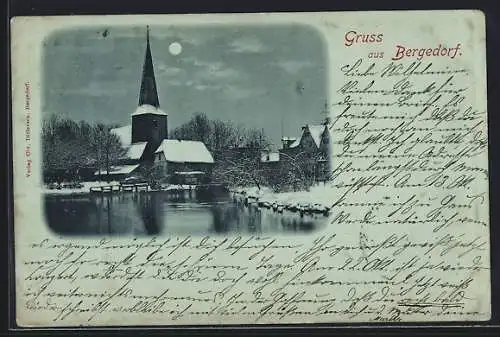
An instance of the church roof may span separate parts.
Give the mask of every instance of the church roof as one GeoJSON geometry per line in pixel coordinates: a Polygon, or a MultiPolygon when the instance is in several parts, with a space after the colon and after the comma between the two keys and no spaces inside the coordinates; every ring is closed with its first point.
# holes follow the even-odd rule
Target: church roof
{"type": "MultiPolygon", "coordinates": [[[[121,174],[129,174],[139,167],[139,163],[134,165],[127,165],[111,166],[109,172],[110,175],[121,174]]],[[[95,175],[105,175],[107,174],[106,170],[100,170],[102,171],[97,171],[93,174],[95,175]]]]}
{"type": "Polygon", "coordinates": [[[203,142],[198,141],[194,141],[170,139],[164,139],[155,152],[156,153],[163,152],[166,160],[171,162],[186,163],[214,163],[214,160],[211,154],[208,150],[203,142]]]}
{"type": "Polygon", "coordinates": [[[115,128],[109,131],[119,137],[122,146],[124,147],[128,147],[131,143],[131,137],[132,129],[131,125],[126,125],[126,126],[115,128]]]}
{"type": "Polygon", "coordinates": [[[137,143],[131,144],[127,151],[127,153],[125,157],[129,159],[140,159],[142,156],[147,145],[147,142],[141,142],[137,143]]]}
{"type": "Polygon", "coordinates": [[[141,115],[146,114],[165,115],[167,115],[167,113],[157,107],[151,105],[145,104],[140,106],[139,106],[132,115],[133,116],[141,115]]]}

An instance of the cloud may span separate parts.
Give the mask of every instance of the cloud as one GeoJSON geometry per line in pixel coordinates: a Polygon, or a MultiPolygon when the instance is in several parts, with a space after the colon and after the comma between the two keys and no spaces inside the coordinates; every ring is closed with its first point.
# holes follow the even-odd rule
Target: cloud
{"type": "MultiPolygon", "coordinates": [[[[151,39],[157,39],[169,41],[175,40],[195,46],[199,46],[211,41],[214,37],[209,35],[198,29],[180,29],[177,27],[160,27],[150,26],[150,35],[151,39]]],[[[145,24],[144,26],[124,27],[106,27],[104,26],[89,30],[82,30],[81,33],[86,39],[93,40],[100,40],[118,38],[141,38],[145,39],[147,30],[145,24]]]]}
{"type": "Polygon", "coordinates": [[[200,29],[195,30],[185,29],[179,29],[175,27],[170,28],[166,28],[161,31],[156,37],[164,40],[177,40],[181,42],[181,43],[185,43],[189,44],[193,46],[199,46],[207,43],[211,41],[214,37],[209,35],[205,33],[200,29]]]}
{"type": "Polygon", "coordinates": [[[226,99],[235,100],[247,99],[253,97],[265,94],[266,92],[264,89],[256,87],[254,88],[236,84],[227,82],[219,83],[216,81],[205,80],[198,78],[192,79],[182,82],[173,80],[168,82],[169,84],[183,87],[202,92],[210,91],[215,93],[224,95],[226,99]]]}
{"type": "Polygon", "coordinates": [[[146,27],[138,27],[140,26],[132,27],[107,27],[104,26],[96,28],[87,30],[83,29],[78,32],[81,34],[87,39],[92,40],[102,40],[110,38],[129,38],[146,37],[146,27]]]}
{"type": "Polygon", "coordinates": [[[180,86],[178,87],[184,86],[187,84],[183,81],[175,79],[169,79],[168,81],[167,79],[167,84],[171,86],[180,86]]]}
{"type": "Polygon", "coordinates": [[[223,87],[222,90],[226,96],[226,97],[230,99],[237,100],[245,99],[262,95],[266,93],[267,92],[263,89],[259,88],[252,88],[230,85],[223,87]]]}
{"type": "Polygon", "coordinates": [[[212,67],[202,71],[197,74],[200,78],[211,80],[226,80],[237,79],[242,77],[241,73],[239,71],[232,68],[223,67],[217,68],[219,67],[212,67]]]}
{"type": "Polygon", "coordinates": [[[242,72],[236,69],[229,67],[222,62],[218,61],[211,62],[202,60],[192,57],[188,57],[183,60],[200,69],[194,74],[197,79],[208,80],[231,80],[240,79],[245,76],[242,72]]]}
{"type": "Polygon", "coordinates": [[[302,70],[306,68],[313,67],[314,63],[309,61],[287,60],[282,60],[284,61],[275,62],[274,64],[288,73],[293,75],[298,73],[302,70]]]}
{"type": "Polygon", "coordinates": [[[190,80],[185,83],[185,86],[189,87],[198,91],[205,91],[210,90],[214,91],[223,89],[222,88],[222,86],[214,83],[205,82],[200,80],[190,80]]]}
{"type": "Polygon", "coordinates": [[[76,95],[96,97],[118,95],[124,95],[128,93],[125,87],[118,82],[114,82],[110,81],[106,82],[100,81],[93,81],[83,86],[78,88],[65,89],[57,89],[51,90],[53,93],[65,95],[76,95]]]}
{"type": "Polygon", "coordinates": [[[220,90],[222,86],[212,83],[205,82],[198,79],[182,80],[176,79],[172,79],[167,81],[167,84],[171,86],[182,87],[186,89],[190,88],[199,91],[216,90],[220,90]]]}
{"type": "Polygon", "coordinates": [[[111,54],[114,52],[114,48],[112,44],[94,45],[78,45],[73,43],[59,42],[59,40],[55,39],[52,44],[45,45],[47,57],[57,57],[57,55],[61,53],[84,54],[91,54],[96,55],[111,54]]]}
{"type": "Polygon", "coordinates": [[[259,39],[252,37],[243,37],[232,41],[229,45],[231,51],[237,53],[264,53],[269,51],[270,49],[262,43],[259,39]]]}
{"type": "Polygon", "coordinates": [[[177,77],[185,75],[186,73],[185,69],[180,68],[172,66],[169,66],[164,63],[160,62],[157,62],[155,66],[155,71],[156,71],[165,75],[177,77]]]}
{"type": "MultiPolygon", "coordinates": [[[[247,78],[247,74],[237,69],[227,66],[224,62],[218,61],[208,61],[194,57],[187,57],[183,59],[186,68],[166,67],[164,69],[172,74],[171,78],[167,80],[168,85],[183,87],[202,92],[212,91],[223,95],[228,99],[242,99],[257,96],[265,93],[264,89],[247,87],[243,84],[247,78]],[[189,68],[194,66],[194,69],[189,68]],[[171,68],[171,70],[166,69],[171,68]]],[[[163,68],[163,63],[160,68],[163,68]]]]}
{"type": "Polygon", "coordinates": [[[220,62],[213,62],[205,61],[195,57],[189,56],[191,57],[186,57],[182,59],[183,62],[199,67],[215,67],[223,64],[220,62]]]}
{"type": "Polygon", "coordinates": [[[212,89],[219,89],[217,88],[219,87],[210,85],[204,84],[196,84],[192,87],[195,89],[199,91],[204,91],[212,89]]]}

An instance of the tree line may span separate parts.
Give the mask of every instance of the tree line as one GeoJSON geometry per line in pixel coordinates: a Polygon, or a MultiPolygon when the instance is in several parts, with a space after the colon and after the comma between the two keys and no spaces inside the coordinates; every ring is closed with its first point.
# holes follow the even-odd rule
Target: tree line
{"type": "MultiPolygon", "coordinates": [[[[279,190],[296,185],[301,189],[310,175],[304,163],[311,162],[303,159],[303,153],[282,158],[278,166],[271,167],[261,164],[261,153],[269,149],[270,142],[263,129],[245,127],[229,121],[211,120],[203,113],[197,113],[187,122],[169,131],[169,138],[174,139],[201,141],[213,155],[215,163],[212,172],[213,181],[235,186],[243,186],[248,185],[260,187],[266,185],[279,190]]],[[[105,178],[111,168],[127,151],[122,147],[119,137],[110,131],[118,125],[77,121],[52,114],[43,120],[42,131],[43,171],[44,180],[48,182],[68,180],[72,181],[81,179],[84,175],[93,177],[96,170],[101,178],[105,178]]]]}
{"type": "MultiPolygon", "coordinates": [[[[43,174],[46,181],[78,180],[86,169],[101,172],[101,175],[107,175],[111,167],[127,151],[122,147],[119,137],[110,131],[119,125],[100,123],[91,123],[84,121],[77,121],[53,114],[43,119],[42,130],[43,174]]],[[[187,122],[169,132],[170,138],[188,140],[194,140],[203,142],[214,157],[216,163],[221,162],[230,150],[236,148],[252,148],[256,153],[268,146],[269,142],[262,129],[248,129],[240,125],[236,125],[229,121],[211,120],[204,113],[197,113],[187,122]]]]}
{"type": "Polygon", "coordinates": [[[174,129],[169,134],[169,138],[178,139],[200,141],[204,143],[207,148],[213,155],[215,160],[220,159],[228,150],[232,150],[236,148],[243,148],[263,150],[270,146],[270,142],[263,129],[253,128],[247,128],[240,124],[235,124],[230,121],[218,120],[210,120],[205,113],[196,113],[189,121],[174,129]]]}
{"type": "Polygon", "coordinates": [[[43,120],[42,129],[43,174],[45,181],[79,180],[85,170],[96,171],[102,171],[102,174],[108,174],[113,163],[126,152],[122,147],[120,140],[116,135],[109,131],[116,126],[102,123],[90,123],[83,121],[77,122],[71,119],[62,117],[53,114],[43,120]]]}

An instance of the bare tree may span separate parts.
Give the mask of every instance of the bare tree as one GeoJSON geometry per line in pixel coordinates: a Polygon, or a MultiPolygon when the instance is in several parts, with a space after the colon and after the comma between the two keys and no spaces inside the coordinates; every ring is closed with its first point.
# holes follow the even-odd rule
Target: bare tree
{"type": "Polygon", "coordinates": [[[318,164],[321,154],[319,153],[310,153],[303,151],[297,152],[280,152],[280,161],[278,177],[275,177],[273,187],[276,190],[282,190],[293,189],[294,191],[299,190],[307,190],[315,183],[318,173],[318,164]]]}
{"type": "Polygon", "coordinates": [[[173,130],[170,134],[173,138],[202,141],[213,155],[215,160],[214,168],[212,172],[212,177],[214,181],[234,186],[250,185],[254,185],[260,188],[266,183],[265,177],[263,173],[263,169],[260,165],[260,154],[262,150],[268,147],[270,143],[265,134],[263,129],[249,129],[245,128],[241,125],[234,125],[231,121],[213,120],[209,120],[205,114],[196,114],[190,121],[173,130]]]}
{"type": "Polygon", "coordinates": [[[256,186],[259,190],[266,183],[264,171],[253,157],[249,156],[238,157],[236,160],[227,159],[216,165],[212,173],[213,180],[216,182],[223,183],[233,187],[256,186]]]}
{"type": "Polygon", "coordinates": [[[106,177],[109,179],[110,170],[112,165],[125,154],[125,150],[122,146],[120,140],[117,135],[111,133],[111,127],[100,123],[98,123],[92,126],[91,133],[92,137],[90,143],[95,155],[96,164],[99,177],[102,178],[102,171],[106,172],[106,177]]]}
{"type": "Polygon", "coordinates": [[[65,178],[75,180],[79,175],[80,169],[84,167],[94,167],[100,170],[105,169],[109,172],[110,164],[122,154],[124,153],[118,138],[110,133],[110,127],[101,124],[99,127],[83,121],[77,122],[67,118],[62,118],[54,114],[44,118],[42,125],[42,136],[43,170],[45,179],[49,179],[61,180],[65,178]]]}
{"type": "Polygon", "coordinates": [[[226,149],[233,147],[238,141],[238,131],[231,122],[227,122],[219,120],[211,122],[211,137],[210,144],[206,144],[209,149],[211,149],[216,159],[218,159],[226,149]]]}

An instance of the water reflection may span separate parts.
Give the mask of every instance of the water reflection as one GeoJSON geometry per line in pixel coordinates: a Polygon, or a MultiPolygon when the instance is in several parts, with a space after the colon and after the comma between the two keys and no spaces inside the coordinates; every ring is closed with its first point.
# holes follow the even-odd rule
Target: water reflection
{"type": "Polygon", "coordinates": [[[97,194],[90,194],[82,196],[59,196],[49,195],[45,196],[45,211],[47,223],[51,229],[60,234],[73,235],[127,235],[200,235],[234,233],[277,233],[281,232],[296,233],[302,233],[320,229],[326,224],[326,218],[321,215],[307,216],[301,217],[296,213],[289,212],[277,213],[270,209],[259,208],[255,205],[246,206],[242,203],[231,200],[227,197],[213,199],[209,202],[176,194],[164,193],[122,193],[109,195],[97,194]]]}

